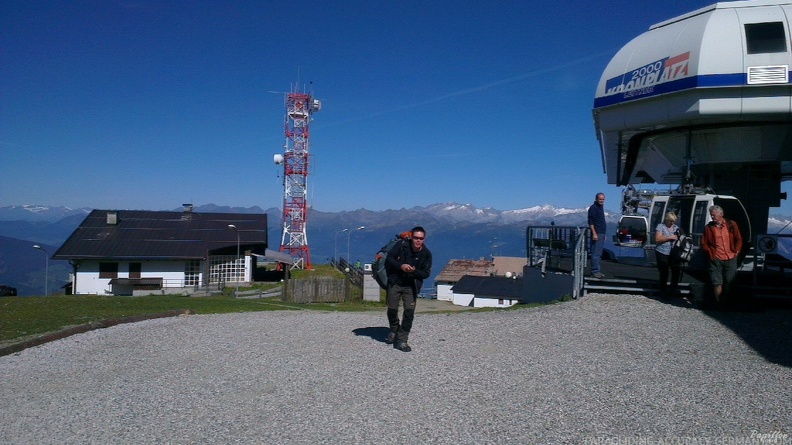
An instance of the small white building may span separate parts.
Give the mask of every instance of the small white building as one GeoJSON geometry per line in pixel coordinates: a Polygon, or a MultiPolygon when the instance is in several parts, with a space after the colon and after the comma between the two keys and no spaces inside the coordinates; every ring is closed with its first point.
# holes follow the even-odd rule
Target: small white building
{"type": "Polygon", "coordinates": [[[460,260],[458,259],[449,261],[437,277],[435,281],[435,285],[437,290],[437,300],[453,301],[453,295],[451,289],[462,277],[467,275],[474,276],[489,276],[492,263],[484,259],[474,260],[464,259],[460,260]]]}
{"type": "Polygon", "coordinates": [[[51,258],[58,260],[68,260],[72,267],[70,288],[72,294],[135,295],[175,293],[191,293],[213,285],[220,287],[231,284],[252,282],[257,258],[267,254],[267,214],[193,213],[191,205],[185,205],[184,211],[93,210],[51,258]]]}
{"type": "Polygon", "coordinates": [[[465,301],[466,297],[455,295],[451,288],[463,277],[468,276],[487,277],[520,276],[528,261],[526,257],[516,257],[494,256],[491,261],[486,259],[472,260],[465,259],[461,260],[450,260],[437,277],[435,281],[438,300],[450,301],[458,305],[469,306],[465,301]]]}

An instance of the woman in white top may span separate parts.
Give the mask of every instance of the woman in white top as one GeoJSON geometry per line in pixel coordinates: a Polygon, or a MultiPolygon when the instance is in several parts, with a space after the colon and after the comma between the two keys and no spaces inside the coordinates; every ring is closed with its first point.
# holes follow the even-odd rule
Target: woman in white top
{"type": "Polygon", "coordinates": [[[681,263],[670,255],[673,244],[679,237],[680,233],[680,229],[676,224],[677,216],[672,212],[668,212],[665,216],[663,223],[657,225],[655,235],[655,246],[656,261],[659,272],[659,288],[661,297],[666,298],[674,295],[677,289],[681,274],[681,263]],[[670,287],[667,285],[670,270],[671,280],[670,287]]]}

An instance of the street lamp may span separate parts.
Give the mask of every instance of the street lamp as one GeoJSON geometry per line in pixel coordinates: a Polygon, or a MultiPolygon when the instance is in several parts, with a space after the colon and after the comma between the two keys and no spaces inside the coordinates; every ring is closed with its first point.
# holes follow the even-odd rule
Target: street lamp
{"type": "Polygon", "coordinates": [[[48,296],[48,272],[49,256],[48,252],[44,248],[39,245],[33,245],[32,247],[35,249],[39,249],[45,253],[45,296],[48,296]]]}
{"type": "Polygon", "coordinates": [[[236,232],[237,238],[237,244],[236,265],[235,269],[236,281],[236,290],[235,297],[237,297],[239,293],[239,283],[240,279],[239,275],[240,257],[240,235],[239,231],[235,225],[229,223],[228,229],[236,232]]]}
{"type": "Polygon", "coordinates": [[[346,228],[342,230],[340,230],[335,232],[334,239],[334,251],[333,262],[337,261],[337,235],[340,233],[350,231],[348,230],[350,229],[346,228]]]}
{"type": "MultiPolygon", "coordinates": [[[[351,260],[350,259],[350,236],[352,232],[350,229],[347,233],[347,239],[348,237],[347,244],[347,264],[349,265],[351,260]]],[[[361,226],[353,230],[363,230],[366,227],[362,226],[361,226]]]]}

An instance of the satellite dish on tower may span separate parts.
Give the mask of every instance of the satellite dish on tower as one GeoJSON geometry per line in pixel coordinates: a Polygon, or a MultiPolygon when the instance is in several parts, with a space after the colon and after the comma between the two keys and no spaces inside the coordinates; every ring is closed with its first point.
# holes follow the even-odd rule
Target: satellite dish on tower
{"type": "Polygon", "coordinates": [[[277,165],[281,165],[284,161],[284,156],[281,154],[275,154],[273,158],[275,164],[277,165]]]}

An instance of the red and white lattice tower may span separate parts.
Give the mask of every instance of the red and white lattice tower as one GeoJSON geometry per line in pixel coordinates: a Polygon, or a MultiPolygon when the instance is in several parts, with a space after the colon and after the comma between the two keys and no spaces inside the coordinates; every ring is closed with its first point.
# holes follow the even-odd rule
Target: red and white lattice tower
{"type": "Polygon", "coordinates": [[[280,251],[287,253],[292,257],[292,269],[311,269],[310,253],[306,230],[307,226],[308,204],[307,199],[309,167],[309,144],[310,136],[309,127],[312,114],[319,111],[321,107],[321,102],[308,94],[300,91],[299,87],[295,87],[292,92],[286,94],[286,105],[285,128],[286,141],[284,147],[285,153],[280,160],[284,166],[284,191],[282,227],[283,231],[280,251]]]}

